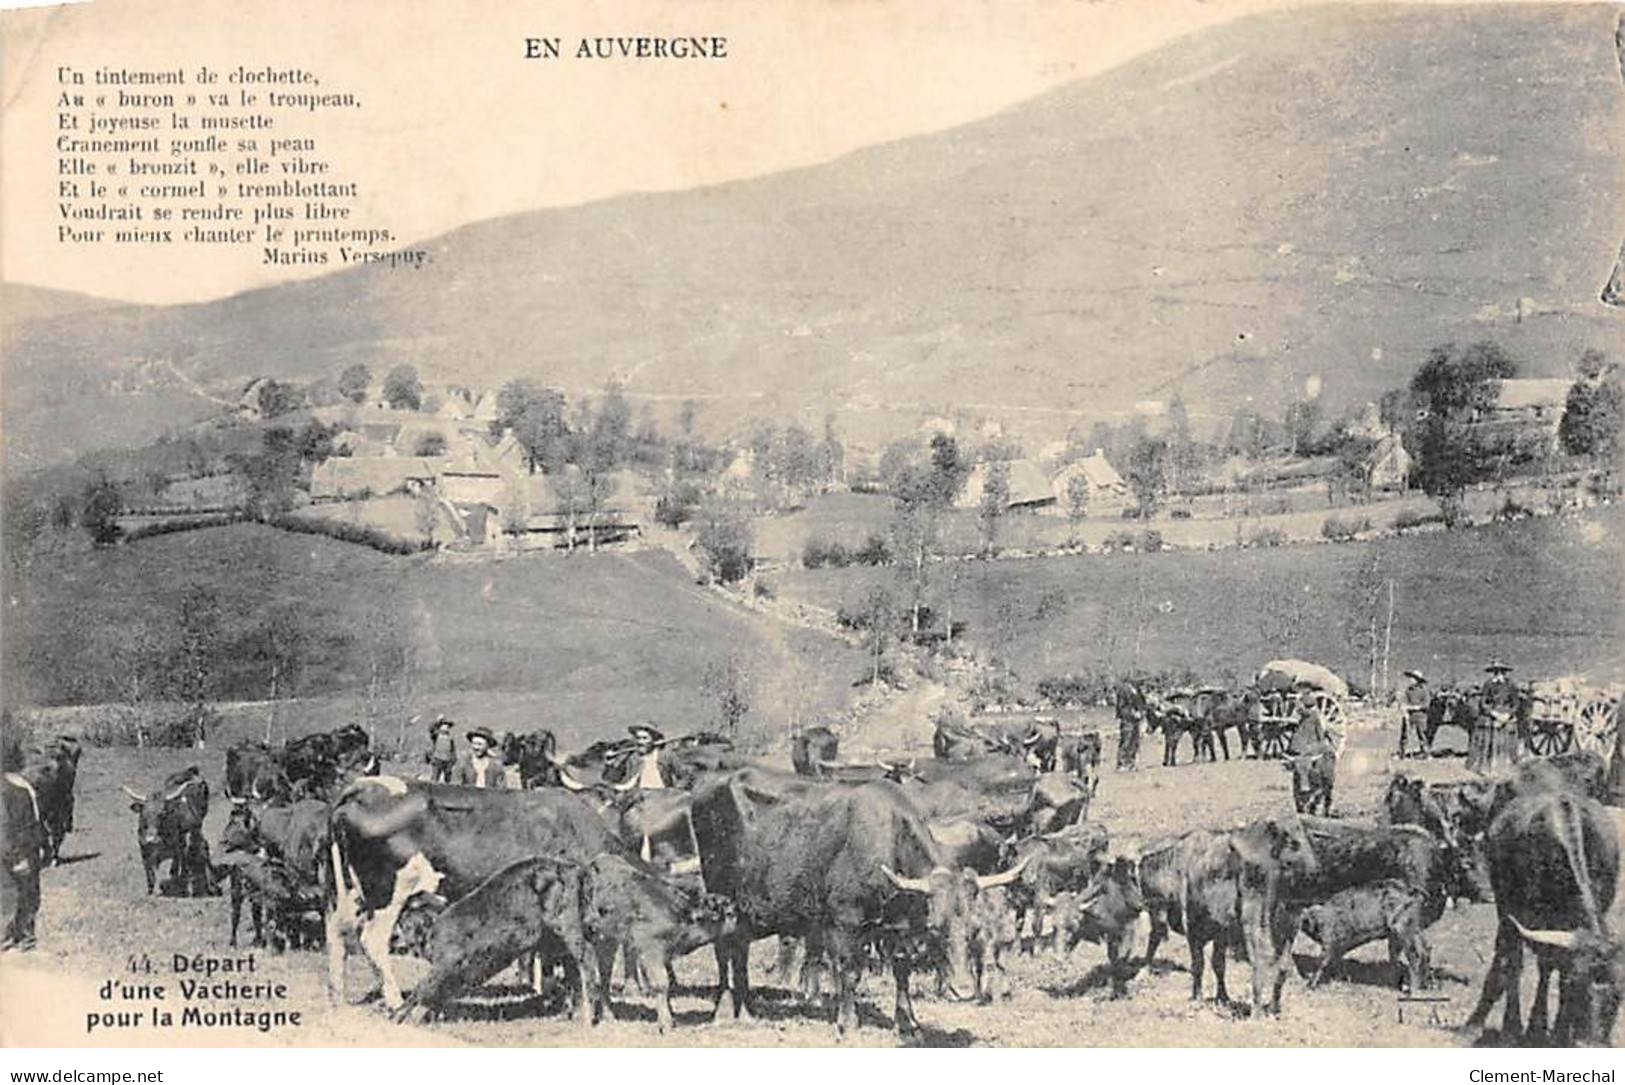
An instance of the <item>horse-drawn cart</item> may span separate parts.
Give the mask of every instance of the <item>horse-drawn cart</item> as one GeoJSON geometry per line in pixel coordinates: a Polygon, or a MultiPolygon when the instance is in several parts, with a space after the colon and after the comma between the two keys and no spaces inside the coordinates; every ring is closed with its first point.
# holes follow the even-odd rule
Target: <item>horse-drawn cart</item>
{"type": "Polygon", "coordinates": [[[1526,691],[1527,704],[1524,738],[1528,751],[1540,757],[1564,753],[1575,747],[1608,756],[1613,750],[1618,726],[1621,691],[1618,687],[1589,688],[1568,678],[1534,683],[1526,691]]]}
{"type": "Polygon", "coordinates": [[[1344,734],[1345,702],[1349,695],[1348,683],[1324,666],[1297,660],[1277,660],[1267,663],[1259,672],[1254,683],[1259,695],[1260,713],[1257,722],[1257,741],[1260,757],[1279,757],[1285,753],[1304,713],[1311,708],[1318,712],[1323,725],[1337,747],[1341,749],[1344,734]]]}

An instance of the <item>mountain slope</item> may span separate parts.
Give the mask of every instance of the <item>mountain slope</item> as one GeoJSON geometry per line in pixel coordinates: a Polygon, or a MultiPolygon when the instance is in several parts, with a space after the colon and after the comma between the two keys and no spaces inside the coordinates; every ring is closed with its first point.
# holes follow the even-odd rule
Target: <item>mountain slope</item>
{"type": "Polygon", "coordinates": [[[960,128],[877,147],[817,167],[694,191],[631,196],[474,224],[427,243],[433,261],[424,272],[351,271],[205,304],[29,322],[6,375],[22,385],[68,361],[102,371],[133,358],[167,358],[201,379],[329,373],[355,359],[492,382],[523,372],[582,391],[620,375],[634,394],[729,396],[717,415],[788,413],[811,406],[848,407],[848,420],[939,403],[1103,414],[1178,390],[1216,415],[1248,396],[1271,403],[1317,373],[1334,404],[1363,400],[1404,379],[1434,342],[1494,336],[1530,360],[1531,372],[1561,374],[1581,347],[1617,342],[1625,316],[1597,301],[1625,230],[1625,119],[1611,7],[1488,5],[1457,8],[1321,8],[1242,20],[1174,43],[1112,71],[960,128]]]}

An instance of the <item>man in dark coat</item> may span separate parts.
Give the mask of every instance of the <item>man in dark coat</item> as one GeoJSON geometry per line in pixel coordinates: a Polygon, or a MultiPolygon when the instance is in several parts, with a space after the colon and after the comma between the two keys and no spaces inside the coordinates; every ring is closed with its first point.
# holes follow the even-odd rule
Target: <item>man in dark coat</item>
{"type": "Polygon", "coordinates": [[[0,760],[4,775],[0,783],[0,797],[6,829],[0,840],[0,862],[4,862],[9,897],[13,905],[0,945],[4,949],[31,950],[36,946],[35,923],[40,903],[40,872],[43,865],[46,837],[37,795],[33,787],[20,773],[24,759],[20,747],[11,740],[9,716],[6,721],[7,734],[0,760]]]}
{"type": "Polygon", "coordinates": [[[1494,660],[1484,669],[1492,676],[1479,686],[1478,709],[1471,734],[1467,768],[1471,771],[1488,773],[1518,760],[1521,754],[1520,715],[1520,695],[1509,676],[1513,668],[1498,660],[1494,660]]]}
{"type": "Polygon", "coordinates": [[[475,727],[466,734],[470,749],[468,754],[458,761],[453,772],[453,783],[463,786],[490,789],[505,789],[507,783],[505,770],[500,758],[492,754],[492,748],[496,745],[494,735],[486,727],[475,727]]]}
{"type": "Polygon", "coordinates": [[[1428,709],[1431,694],[1425,676],[1417,670],[1406,670],[1403,675],[1410,681],[1402,695],[1403,715],[1399,745],[1399,755],[1402,759],[1408,756],[1426,757],[1430,752],[1427,725],[1428,709]],[[1413,738],[1415,745],[1414,753],[1407,748],[1413,738]]]}
{"type": "Polygon", "coordinates": [[[430,731],[431,747],[424,757],[430,766],[430,782],[441,783],[448,783],[452,781],[452,774],[458,758],[453,735],[454,723],[442,716],[437,719],[430,731]]]}
{"type": "Polygon", "coordinates": [[[1124,681],[1118,684],[1116,692],[1116,714],[1119,724],[1119,740],[1116,765],[1118,771],[1135,771],[1142,725],[1146,715],[1146,700],[1138,686],[1132,682],[1124,681]]]}

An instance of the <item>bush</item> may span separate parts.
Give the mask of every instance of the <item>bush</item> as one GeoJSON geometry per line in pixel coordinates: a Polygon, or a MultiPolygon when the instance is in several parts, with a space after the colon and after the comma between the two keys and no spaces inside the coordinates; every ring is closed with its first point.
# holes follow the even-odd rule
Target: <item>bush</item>
{"type": "Polygon", "coordinates": [[[1188,520],[1192,518],[1192,510],[1185,508],[1176,508],[1170,511],[1170,518],[1178,520],[1188,520]]]}
{"type": "Polygon", "coordinates": [[[1142,551],[1148,553],[1161,551],[1165,546],[1163,538],[1159,531],[1152,529],[1147,529],[1138,536],[1137,544],[1142,551]]]}
{"type": "Polygon", "coordinates": [[[129,542],[171,534],[229,525],[242,519],[240,515],[228,513],[175,518],[157,522],[130,529],[123,534],[124,541],[129,542]]]}
{"type": "Polygon", "coordinates": [[[890,564],[893,558],[886,538],[878,532],[871,532],[862,547],[853,552],[852,559],[855,563],[870,566],[878,566],[890,564]]]}
{"type": "Polygon", "coordinates": [[[1121,509],[1120,518],[1132,520],[1140,518],[1140,509],[1136,506],[1132,506],[1121,509]]]}
{"type": "Polygon", "coordinates": [[[751,554],[752,541],[749,521],[744,516],[732,511],[718,508],[710,511],[700,529],[696,540],[711,575],[725,584],[739,582],[749,571],[754,563],[751,554]]]}
{"type": "Polygon", "coordinates": [[[827,566],[839,568],[847,566],[851,562],[851,557],[844,546],[839,542],[810,539],[806,544],[803,551],[802,562],[806,569],[815,569],[827,566]]]}
{"type": "Polygon", "coordinates": [[[1272,528],[1264,528],[1256,531],[1247,538],[1246,545],[1250,546],[1274,548],[1284,545],[1286,541],[1286,536],[1281,530],[1272,528]]]}
{"type": "Polygon", "coordinates": [[[1533,515],[1532,510],[1519,502],[1511,495],[1507,495],[1501,506],[1496,512],[1494,518],[1498,522],[1513,522],[1529,518],[1533,515]]]}
{"type": "Polygon", "coordinates": [[[1059,708],[1071,704],[1086,705],[1104,703],[1108,700],[1112,685],[1110,677],[1102,673],[1076,674],[1069,673],[1056,676],[1049,676],[1039,680],[1036,689],[1038,696],[1050,706],[1059,708]]]}
{"type": "Polygon", "coordinates": [[[1443,523],[1443,516],[1435,512],[1422,512],[1410,510],[1403,510],[1395,517],[1394,524],[1395,530],[1404,530],[1436,523],[1443,523]]]}
{"type": "Polygon", "coordinates": [[[765,581],[758,580],[753,583],[753,594],[758,598],[766,600],[772,600],[776,597],[776,593],[770,584],[765,581]]]}
{"type": "Polygon", "coordinates": [[[1327,540],[1341,542],[1353,540],[1359,533],[1371,531],[1371,521],[1367,518],[1358,520],[1350,519],[1345,520],[1332,515],[1321,523],[1320,535],[1327,540]]]}

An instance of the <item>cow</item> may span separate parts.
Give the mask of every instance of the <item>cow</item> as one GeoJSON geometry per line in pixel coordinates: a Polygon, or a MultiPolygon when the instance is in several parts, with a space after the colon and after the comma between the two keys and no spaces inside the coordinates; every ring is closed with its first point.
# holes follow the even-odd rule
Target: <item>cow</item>
{"type": "Polygon", "coordinates": [[[1030,764],[1041,774],[1055,772],[1057,768],[1058,750],[1061,735],[1059,723],[1055,718],[1041,717],[1033,720],[1021,743],[1030,764]]]}
{"type": "Polygon", "coordinates": [[[1501,1037],[1514,1040],[1522,1033],[1519,986],[1524,942],[1530,943],[1541,969],[1530,1020],[1530,1035],[1543,1037],[1546,1031],[1548,982],[1552,971],[1562,972],[1557,1020],[1550,1041],[1560,1045],[1579,1043],[1609,1046],[1625,983],[1625,947],[1607,925],[1607,914],[1614,900],[1619,873],[1619,837],[1608,812],[1596,801],[1565,791],[1544,791],[1513,798],[1497,815],[1488,832],[1487,847],[1498,915],[1494,955],[1478,1002],[1465,1024],[1470,1029],[1482,1026],[1497,999],[1506,998],[1501,1037]]]}
{"type": "Polygon", "coordinates": [[[363,775],[375,775],[381,770],[377,757],[372,753],[367,732],[359,724],[350,724],[333,731],[313,733],[287,743],[276,755],[286,775],[294,797],[313,797],[325,800],[337,794],[350,780],[363,775]]]}
{"type": "Polygon", "coordinates": [[[1317,814],[1321,816],[1330,816],[1337,762],[1336,750],[1328,744],[1313,752],[1292,755],[1281,762],[1283,768],[1290,772],[1292,779],[1291,783],[1295,810],[1300,814],[1317,814]]]}
{"type": "Polygon", "coordinates": [[[33,950],[36,945],[36,920],[40,905],[40,877],[47,840],[39,799],[35,788],[20,772],[23,760],[21,751],[7,742],[2,767],[5,771],[0,780],[0,809],[4,815],[5,832],[0,835],[0,852],[10,884],[13,908],[0,941],[0,949],[33,950]]]}
{"type": "Polygon", "coordinates": [[[1382,937],[1387,940],[1391,965],[1397,968],[1402,960],[1412,995],[1428,985],[1428,952],[1423,937],[1424,898],[1415,888],[1392,880],[1358,886],[1338,892],[1325,902],[1307,907],[1300,916],[1299,929],[1323,947],[1321,961],[1308,983],[1309,988],[1318,987],[1331,967],[1349,951],[1382,937]]]}
{"type": "Polygon", "coordinates": [[[170,862],[169,884],[188,895],[217,895],[218,891],[203,828],[209,805],[209,788],[197,766],[191,766],[167,777],[158,788],[145,795],[126,786],[122,788],[131,799],[131,810],[137,814],[138,842],[149,895],[158,891],[157,870],[166,859],[170,862]]]}
{"type": "Polygon", "coordinates": [[[1076,785],[1063,786],[1055,780],[1042,798],[1036,794],[1039,777],[1021,756],[1001,754],[976,757],[960,762],[929,760],[913,765],[900,784],[912,802],[928,819],[978,818],[1000,833],[1014,835],[1024,832],[1041,812],[1046,816],[1037,820],[1054,821],[1061,817],[1052,813],[1058,802],[1068,815],[1077,813],[1078,799],[1076,785]]]}
{"type": "Polygon", "coordinates": [[[1044,902],[1057,934],[1058,949],[1063,957],[1069,955],[1081,940],[1102,944],[1106,953],[1111,998],[1121,998],[1127,994],[1127,983],[1134,970],[1132,954],[1137,922],[1142,906],[1134,874],[1135,860],[1125,857],[1119,857],[1102,865],[1082,892],[1066,892],[1044,902]]]}
{"type": "Polygon", "coordinates": [[[670,971],[674,960],[732,934],[737,926],[737,911],[731,898],[689,891],[656,875],[652,870],[619,856],[601,855],[589,864],[586,874],[586,904],[583,914],[584,927],[594,949],[599,978],[594,1016],[600,1019],[609,1005],[610,979],[617,947],[626,946],[626,971],[630,977],[644,965],[655,996],[658,1027],[663,1033],[672,1027],[670,971]]]}
{"type": "Polygon", "coordinates": [[[1092,799],[1098,791],[1103,747],[1102,738],[1098,732],[1081,734],[1066,734],[1060,738],[1058,747],[1060,769],[1084,785],[1092,799]]]}
{"type": "MultiPolygon", "coordinates": [[[[532,856],[503,867],[440,912],[429,931],[425,952],[433,968],[394,1013],[397,1021],[442,1014],[455,997],[482,985],[525,953],[536,949],[567,961],[575,975],[571,993],[574,1013],[582,1023],[595,1023],[594,1010],[601,997],[594,987],[599,969],[583,921],[586,904],[585,874],[580,863],[557,857],[532,856]]],[[[434,875],[416,883],[434,893],[434,875]]]]}
{"type": "Polygon", "coordinates": [[[923,941],[940,948],[950,991],[962,995],[975,989],[969,977],[969,908],[979,893],[1019,878],[1020,868],[989,877],[947,867],[923,817],[896,784],[880,782],[847,787],[810,784],[795,777],[747,767],[710,782],[696,792],[692,812],[707,891],[731,897],[739,908],[739,930],[719,942],[720,997],[731,990],[735,1016],[749,1013],[748,946],[757,938],[786,934],[803,940],[810,960],[828,959],[839,985],[835,1028],[843,1034],[856,1024],[855,989],[870,945],[891,968],[895,983],[895,1025],[902,1036],[919,1032],[908,989],[916,945],[923,941]]]}
{"type": "Polygon", "coordinates": [[[416,893],[435,892],[454,902],[511,863],[537,856],[571,859],[584,864],[600,853],[626,854],[626,849],[590,805],[562,789],[484,790],[380,776],[354,780],[335,800],[329,822],[329,858],[322,866],[329,962],[329,998],[338,1003],[344,996],[344,963],[352,935],[379,974],[385,1006],[394,1012],[404,1004],[401,989],[390,965],[388,951],[396,918],[416,893]]]}
{"type": "Polygon", "coordinates": [[[1324,901],[1346,888],[1392,879],[1422,895],[1421,925],[1430,926],[1443,913],[1452,885],[1452,871],[1443,847],[1421,827],[1299,815],[1295,818],[1267,817],[1230,832],[1231,847],[1237,852],[1242,935],[1252,972],[1252,1012],[1277,1012],[1286,969],[1291,963],[1289,949],[1303,907],[1324,901]]]}
{"type": "Polygon", "coordinates": [[[1019,938],[1019,925],[1009,893],[1009,887],[990,887],[972,900],[969,928],[968,949],[976,1001],[984,1003],[1011,997],[1011,985],[1004,961],[1016,951],[1019,938]]]}
{"type": "Polygon", "coordinates": [[[17,772],[31,785],[38,802],[40,820],[45,836],[44,863],[55,866],[61,862],[61,845],[66,836],[74,827],[75,787],[81,748],[78,740],[70,736],[59,736],[23,748],[23,764],[17,772]]]}
{"type": "Polygon", "coordinates": [[[982,874],[993,874],[1001,865],[1005,848],[1004,838],[981,821],[970,818],[929,820],[928,827],[934,840],[942,851],[945,863],[952,868],[968,867],[982,874]]]}
{"type": "Polygon", "coordinates": [[[223,852],[263,853],[285,862],[294,875],[311,885],[317,883],[327,849],[328,809],[325,803],[310,798],[289,804],[256,804],[246,800],[234,800],[221,840],[223,852]]]}
{"type": "Polygon", "coordinates": [[[1142,904],[1152,924],[1144,964],[1149,967],[1158,946],[1170,928],[1185,935],[1189,955],[1192,1001],[1200,1001],[1203,989],[1204,955],[1210,944],[1217,1001],[1227,1004],[1226,967],[1229,950],[1241,945],[1238,866],[1228,832],[1194,830],[1182,836],[1141,850],[1136,871],[1142,904]]]}
{"type": "Polygon", "coordinates": [[[249,855],[232,865],[229,879],[230,901],[230,945],[236,948],[243,903],[247,902],[254,927],[254,946],[266,945],[269,930],[269,945],[279,953],[288,947],[300,948],[314,944],[309,919],[313,914],[319,923],[322,907],[322,898],[318,887],[308,879],[295,872],[282,859],[272,856],[249,855]]]}
{"type": "Polygon", "coordinates": [[[993,752],[1018,753],[1013,743],[1008,744],[994,741],[982,731],[955,717],[944,717],[937,720],[933,734],[933,753],[936,759],[944,761],[962,761],[980,757],[993,752]]]}
{"type": "Polygon", "coordinates": [[[797,730],[792,740],[791,758],[794,771],[799,775],[817,778],[826,776],[830,768],[839,762],[839,738],[829,727],[817,726],[797,730]]]}
{"type": "Polygon", "coordinates": [[[292,784],[275,751],[265,743],[252,740],[244,740],[227,749],[226,756],[225,792],[230,799],[286,800],[292,796],[292,784]]]}
{"type": "Polygon", "coordinates": [[[517,768],[521,788],[561,786],[555,735],[547,729],[539,729],[525,734],[510,734],[503,744],[503,764],[517,768]]]}
{"type": "Polygon", "coordinates": [[[1043,901],[1062,893],[1080,891],[1086,887],[1099,869],[1108,844],[1106,829],[1086,823],[1070,826],[1058,832],[1026,838],[1015,844],[1013,858],[1022,870],[1021,876],[1011,887],[1009,897],[1025,947],[1034,945],[1045,936],[1043,901]]]}
{"type": "Polygon", "coordinates": [[[691,793],[675,789],[632,789],[620,791],[600,786],[582,794],[596,806],[616,836],[630,849],[639,853],[643,861],[673,863],[694,859],[696,852],[689,813],[691,793]]]}

